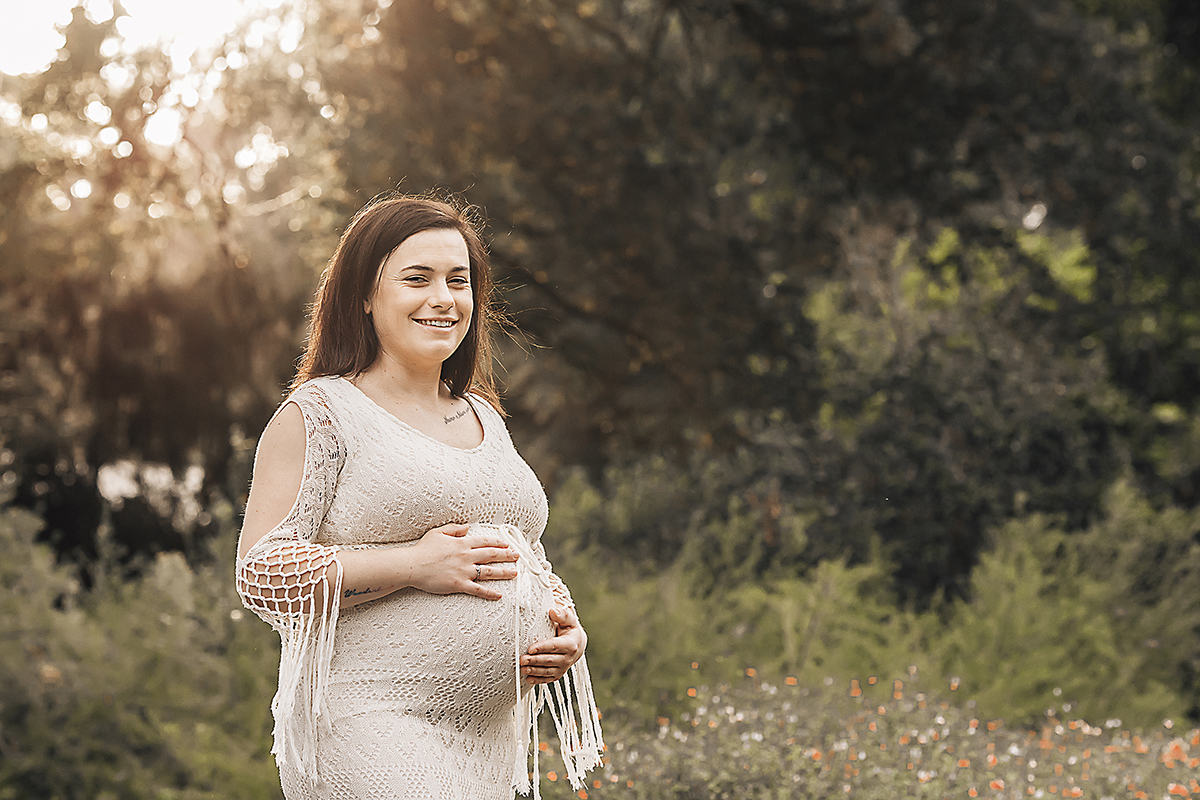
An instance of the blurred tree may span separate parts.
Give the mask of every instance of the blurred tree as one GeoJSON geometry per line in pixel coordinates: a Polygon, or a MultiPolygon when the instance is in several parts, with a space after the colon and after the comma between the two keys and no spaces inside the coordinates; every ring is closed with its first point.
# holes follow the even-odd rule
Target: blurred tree
{"type": "MultiPolygon", "coordinates": [[[[1137,26],[1106,28],[1064,3],[1000,2],[622,2],[325,1],[266,11],[190,77],[173,75],[161,54],[104,56],[110,25],[76,14],[63,60],[42,75],[4,84],[19,109],[2,191],[28,213],[4,217],[4,264],[20,264],[5,404],[22,421],[5,457],[23,503],[43,510],[55,531],[57,508],[87,509],[64,541],[83,542],[103,511],[94,487],[101,466],[126,459],[167,464],[179,486],[188,467],[201,468],[205,490],[244,491],[225,470],[272,409],[301,341],[301,310],[341,223],[375,192],[396,185],[464,190],[492,219],[495,257],[516,328],[546,347],[525,358],[512,346],[508,379],[515,434],[549,483],[562,465],[651,467],[651,452],[706,491],[675,494],[650,550],[669,561],[687,537],[690,514],[720,520],[744,491],[818,514],[803,554],[782,555],[763,525],[761,570],[782,559],[792,567],[843,552],[865,559],[873,530],[882,534],[911,597],[963,586],[988,526],[1023,509],[1063,512],[1077,526],[1095,516],[1103,489],[1126,459],[1146,482],[1192,503],[1198,463],[1162,442],[1193,415],[1200,351],[1191,141],[1158,92],[1166,76],[1137,26]],[[186,117],[180,142],[164,149],[144,135],[150,119],[174,110],[186,117]],[[927,294],[961,292],[932,328],[930,299],[916,301],[898,281],[927,294]],[[888,337],[873,351],[840,341],[847,324],[888,337]],[[70,473],[88,502],[56,500],[70,473]],[[719,462],[723,483],[699,480],[705,462],[719,462]],[[1004,288],[982,304],[977,287],[1004,288]]],[[[162,520],[163,512],[131,497],[122,534],[138,549],[186,544],[176,524],[133,525],[132,514],[162,520]]]]}
{"type": "MultiPolygon", "coordinates": [[[[311,9],[306,37],[292,58],[310,78],[305,97],[320,97],[350,205],[397,181],[469,190],[491,219],[509,310],[522,329],[550,348],[518,363],[509,374],[515,428],[543,473],[572,462],[596,466],[650,451],[683,454],[695,448],[717,458],[743,447],[761,457],[730,486],[780,479],[788,496],[818,496],[853,518],[836,518],[814,541],[825,553],[849,546],[861,556],[863,533],[882,520],[887,541],[927,564],[903,573],[920,595],[962,580],[979,552],[980,531],[1012,511],[1024,485],[1036,488],[1033,507],[1067,511],[1075,525],[1090,519],[1122,455],[1116,439],[1132,435],[1134,462],[1155,478],[1144,431],[1157,402],[1192,403],[1198,381],[1195,200],[1178,155],[1188,148],[1183,132],[1155,108],[1136,42],[1126,44],[1061,3],[477,3],[432,0],[386,5],[322,2],[311,9]],[[983,351],[998,347],[1012,358],[943,355],[944,340],[912,337],[895,360],[889,389],[903,418],[884,416],[865,450],[824,444],[820,409],[843,401],[828,395],[831,380],[862,400],[880,392],[882,378],[831,362],[823,373],[805,297],[831,277],[857,292],[884,290],[898,241],[929,247],[948,226],[968,251],[987,250],[1000,271],[1018,270],[1009,315],[994,331],[974,320],[983,351]],[[1017,396],[995,405],[1007,369],[1074,370],[1097,352],[1136,412],[1068,411],[1069,397],[1101,396],[1106,374],[1091,372],[1068,396],[1062,417],[1015,420],[1017,396]],[[1059,264],[1022,249],[1026,230],[1051,238],[1078,236],[1088,258],[1085,287],[1055,272],[1059,264]],[[898,459],[882,480],[853,489],[864,455],[898,459]],[[978,436],[1010,448],[1021,443],[1035,449],[998,460],[977,448],[978,436]],[[779,442],[799,441],[789,462],[767,458],[779,442]],[[945,503],[932,464],[961,498],[945,503]],[[1055,463],[1065,440],[1074,454],[1055,463]]],[[[965,284],[980,264],[959,258],[949,268],[965,284]]]]}
{"type": "MultiPolygon", "coordinates": [[[[782,407],[788,418],[803,420],[815,413],[810,331],[796,302],[815,277],[890,257],[890,243],[907,234],[927,235],[950,223],[967,238],[991,241],[996,220],[1015,227],[1040,203],[1038,223],[1083,230],[1101,260],[1096,305],[1081,322],[1099,330],[1127,382],[1157,396],[1187,392],[1194,382],[1186,362],[1155,373],[1148,385],[1129,332],[1111,328],[1115,303],[1129,320],[1137,288],[1146,283],[1184,289],[1196,231],[1182,209],[1175,153],[1182,142],[1129,85],[1136,58],[1105,39],[1061,6],[1047,15],[1022,2],[925,4],[903,13],[893,4],[868,0],[828,7],[823,3],[648,4],[463,3],[428,1],[384,7],[321,3],[309,24],[310,38],[297,57],[329,100],[341,170],[355,199],[402,179],[412,186],[468,187],[494,222],[497,259],[515,284],[507,297],[520,324],[554,348],[538,365],[553,386],[537,391],[538,377],[522,372],[543,423],[582,398],[595,407],[585,415],[563,414],[581,454],[660,442],[679,444],[681,434],[715,435],[724,448],[744,440],[732,418],[782,407]],[[563,360],[585,394],[561,391],[563,360]],[[1145,240],[1136,267],[1122,243],[1145,240]]],[[[1184,346],[1173,332],[1164,334],[1158,348],[1184,346]]]]}
{"type": "Polygon", "coordinates": [[[188,117],[200,96],[157,50],[128,55],[116,47],[115,19],[96,23],[80,7],[63,30],[66,40],[58,61],[40,75],[2,78],[7,124],[0,126],[0,290],[5,313],[0,316],[0,471],[0,482],[16,491],[16,503],[37,510],[47,522],[46,539],[88,561],[96,557],[94,533],[103,515],[112,515],[117,544],[130,554],[182,549],[199,554],[191,533],[209,523],[203,507],[212,491],[240,496],[246,486],[226,486],[230,464],[247,432],[259,430],[278,399],[298,343],[301,311],[309,290],[307,270],[301,291],[271,278],[294,249],[282,248],[261,268],[250,263],[255,243],[229,220],[229,185],[213,176],[223,171],[199,145],[217,125],[210,117],[188,117]],[[104,499],[102,470],[118,463],[165,465],[168,488],[152,503],[144,469],[124,470],[126,485],[104,499]],[[183,141],[171,141],[172,121],[180,122],[183,141]]]}

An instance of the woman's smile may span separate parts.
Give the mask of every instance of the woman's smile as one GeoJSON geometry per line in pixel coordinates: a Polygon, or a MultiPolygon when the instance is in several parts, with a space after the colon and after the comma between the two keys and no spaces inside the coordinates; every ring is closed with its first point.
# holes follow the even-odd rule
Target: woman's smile
{"type": "Polygon", "coordinates": [[[429,229],[408,237],[382,264],[374,291],[365,303],[365,309],[371,317],[380,344],[381,356],[406,366],[436,369],[453,354],[467,334],[474,306],[467,245],[462,235],[455,229],[429,229]],[[417,333],[410,322],[422,330],[417,333]]]}

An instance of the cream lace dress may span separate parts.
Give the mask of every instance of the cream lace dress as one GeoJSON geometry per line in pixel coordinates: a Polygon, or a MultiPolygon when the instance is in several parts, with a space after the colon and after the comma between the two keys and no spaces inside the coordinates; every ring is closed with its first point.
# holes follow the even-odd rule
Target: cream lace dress
{"type": "Polygon", "coordinates": [[[468,450],[448,446],[399,421],[344,378],[317,378],[288,397],[303,413],[306,435],[305,463],[301,489],[288,517],[237,562],[237,584],[244,604],[279,631],[282,641],[279,688],[272,705],[275,721],[274,750],[287,800],[373,800],[380,799],[511,800],[514,790],[538,796],[536,722],[539,709],[548,704],[557,727],[569,780],[578,789],[586,771],[600,762],[601,733],[584,658],[557,683],[523,689],[517,659],[532,643],[554,635],[547,615],[551,605],[572,606],[570,595],[552,571],[539,540],[547,520],[547,500],[539,481],[515,450],[500,415],[476,395],[468,398],[484,429],[482,444],[468,450]],[[432,595],[412,588],[342,610],[338,550],[402,546],[449,522],[485,527],[505,533],[521,554],[518,578],[502,588],[504,599],[493,602],[464,594],[432,595]]]}

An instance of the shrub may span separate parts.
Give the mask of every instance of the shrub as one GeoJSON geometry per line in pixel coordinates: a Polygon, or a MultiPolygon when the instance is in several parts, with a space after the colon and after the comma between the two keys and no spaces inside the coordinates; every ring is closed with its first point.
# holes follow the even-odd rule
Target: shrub
{"type": "Polygon", "coordinates": [[[161,800],[209,797],[268,798],[281,796],[269,756],[269,707],[279,652],[272,631],[255,620],[244,619],[230,576],[233,537],[230,514],[224,514],[223,553],[209,566],[193,569],[177,554],[161,555],[141,577],[125,584],[101,571],[96,588],[82,594],[71,569],[57,565],[50,549],[33,541],[42,521],[28,512],[0,506],[0,642],[0,769],[0,798],[161,800]]]}

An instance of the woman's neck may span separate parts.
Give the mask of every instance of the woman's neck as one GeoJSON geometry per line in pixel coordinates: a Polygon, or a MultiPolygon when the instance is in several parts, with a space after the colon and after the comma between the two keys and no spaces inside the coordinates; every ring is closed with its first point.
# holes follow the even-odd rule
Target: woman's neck
{"type": "Polygon", "coordinates": [[[369,368],[354,379],[355,385],[371,394],[380,394],[402,404],[426,408],[433,408],[450,393],[441,379],[440,364],[433,368],[416,369],[388,358],[381,354],[380,358],[369,368]]]}

